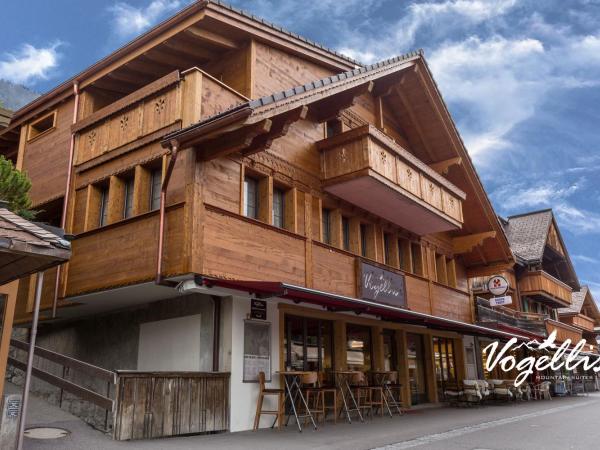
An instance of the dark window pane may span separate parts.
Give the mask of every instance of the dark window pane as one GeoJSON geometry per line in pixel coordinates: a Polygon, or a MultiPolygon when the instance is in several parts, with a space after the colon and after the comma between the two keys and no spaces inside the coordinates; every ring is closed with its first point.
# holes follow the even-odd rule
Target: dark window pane
{"type": "Polygon", "coordinates": [[[384,263],[388,265],[392,264],[391,263],[390,258],[390,253],[391,237],[389,234],[385,233],[383,237],[384,237],[384,263]]]}
{"type": "Polygon", "coordinates": [[[350,232],[349,219],[346,217],[342,217],[342,222],[343,244],[343,249],[349,251],[350,249],[350,232]]]}
{"type": "Polygon", "coordinates": [[[244,184],[244,215],[248,217],[256,219],[258,216],[258,184],[257,180],[249,177],[245,177],[244,184]]]}
{"type": "Polygon", "coordinates": [[[360,233],[361,251],[361,255],[364,257],[368,256],[367,255],[367,240],[366,236],[367,232],[367,225],[365,224],[360,224],[360,233]]]}
{"type": "Polygon", "coordinates": [[[103,226],[107,224],[108,206],[108,188],[105,187],[101,189],[100,213],[99,216],[99,226],[103,226]]]}
{"type": "Polygon", "coordinates": [[[128,218],[132,216],[133,210],[133,205],[134,183],[134,178],[130,178],[125,181],[125,193],[124,191],[125,196],[124,201],[123,218],[128,218]]]}
{"type": "Polygon", "coordinates": [[[331,216],[331,211],[328,209],[323,209],[322,212],[322,218],[323,238],[323,242],[327,244],[331,244],[331,222],[330,224],[331,216]]]}
{"type": "Polygon", "coordinates": [[[162,182],[162,169],[157,169],[152,171],[151,176],[151,182],[150,189],[151,187],[150,198],[150,209],[151,211],[159,209],[160,207],[161,184],[162,182]]]}
{"type": "Polygon", "coordinates": [[[349,370],[367,371],[371,370],[371,335],[369,327],[352,324],[348,323],[346,327],[347,345],[347,366],[349,370]]]}
{"type": "Polygon", "coordinates": [[[273,213],[272,211],[273,218],[273,225],[280,228],[284,228],[284,208],[285,210],[284,197],[285,195],[282,189],[273,189],[273,213]]]}

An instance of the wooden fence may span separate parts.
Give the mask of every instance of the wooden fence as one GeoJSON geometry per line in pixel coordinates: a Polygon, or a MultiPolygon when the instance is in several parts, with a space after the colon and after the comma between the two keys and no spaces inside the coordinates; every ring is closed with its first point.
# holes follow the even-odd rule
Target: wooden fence
{"type": "Polygon", "coordinates": [[[230,373],[204,372],[155,372],[117,371],[117,390],[116,409],[114,417],[114,439],[119,440],[154,438],[199,433],[225,431],[229,430],[229,389],[230,373]]]}

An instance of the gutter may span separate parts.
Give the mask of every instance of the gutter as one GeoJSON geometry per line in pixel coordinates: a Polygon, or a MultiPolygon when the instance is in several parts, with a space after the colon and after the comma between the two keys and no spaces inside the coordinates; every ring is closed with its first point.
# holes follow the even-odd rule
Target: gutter
{"type": "MultiPolygon", "coordinates": [[[[70,198],[70,190],[72,177],[75,141],[75,132],[71,133],[67,176],[65,194],[63,202],[63,206],[60,229],[64,230],[65,229],[68,206],[70,198]]],[[[61,265],[57,266],[54,294],[52,306],[52,318],[56,318],[61,270],[61,265]]],[[[80,94],[78,81],[76,79],[73,83],[74,100],[73,115],[72,123],[75,124],[77,121],[79,105],[79,98],[80,94]]]]}

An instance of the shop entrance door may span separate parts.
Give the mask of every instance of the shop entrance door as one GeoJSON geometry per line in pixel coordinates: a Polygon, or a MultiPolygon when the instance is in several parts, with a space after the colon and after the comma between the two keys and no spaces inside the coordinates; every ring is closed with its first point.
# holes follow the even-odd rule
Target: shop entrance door
{"type": "Polygon", "coordinates": [[[438,401],[444,401],[444,391],[447,389],[448,385],[452,385],[456,386],[457,381],[456,370],[454,346],[453,340],[440,337],[433,337],[433,345],[436,377],[438,392],[438,401]]]}
{"type": "Polygon", "coordinates": [[[407,333],[407,360],[409,376],[409,382],[411,397],[411,404],[414,405],[428,402],[427,389],[427,381],[425,359],[425,349],[423,336],[419,334],[407,333]]]}

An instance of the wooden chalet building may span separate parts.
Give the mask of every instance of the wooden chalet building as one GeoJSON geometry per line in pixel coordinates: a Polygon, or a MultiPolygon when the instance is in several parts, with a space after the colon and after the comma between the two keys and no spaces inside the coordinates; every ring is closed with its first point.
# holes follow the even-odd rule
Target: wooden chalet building
{"type": "MultiPolygon", "coordinates": [[[[578,298],[580,288],[578,279],[551,209],[512,216],[502,220],[505,232],[515,257],[516,263],[513,267],[507,265],[500,267],[496,274],[502,275],[508,280],[511,287],[509,293],[513,299],[513,303],[504,307],[491,307],[487,301],[492,295],[487,291],[486,278],[474,278],[470,280],[476,300],[477,320],[479,324],[509,331],[522,332],[530,332],[533,338],[543,338],[553,331],[557,330],[557,340],[561,342],[567,339],[577,343],[582,337],[582,329],[560,316],[562,312],[570,311],[573,306],[573,299],[578,298]]],[[[577,321],[578,325],[588,325],[588,331],[593,332],[593,319],[588,323],[582,319],[577,321]]]]}
{"type": "Polygon", "coordinates": [[[591,344],[597,347],[598,328],[600,325],[600,311],[596,302],[588,286],[582,286],[580,290],[572,293],[572,297],[571,306],[564,308],[559,308],[558,313],[560,322],[561,322],[579,329],[586,341],[591,344]]]}
{"type": "MultiPolygon", "coordinates": [[[[326,371],[331,369],[398,370],[405,405],[439,401],[447,382],[477,375],[475,335],[507,339],[514,331],[476,326],[476,306],[467,281],[515,264],[509,244],[421,52],[414,53],[366,66],[219,2],[203,1],[193,4],[17,112],[0,138],[9,144],[5,151],[32,178],[31,198],[43,221],[64,227],[73,237],[71,262],[45,275],[40,345],[110,370],[129,370],[119,376],[146,380],[117,388],[117,397],[170,402],[200,420],[162,429],[133,419],[145,416],[143,402],[115,412],[115,436],[120,439],[217,430],[244,430],[252,427],[257,392],[256,371],[265,369],[274,386],[280,382],[275,372],[288,367],[326,371]],[[161,382],[184,372],[223,374],[225,388],[211,393],[213,402],[200,413],[188,402],[195,395],[180,385],[172,396],[161,382]]],[[[519,259],[514,286],[528,302],[515,309],[539,313],[570,305],[571,289],[579,289],[560,238],[554,248],[549,237],[537,263],[519,259]]],[[[20,282],[16,317],[24,326],[29,321],[33,279],[20,282]]],[[[41,383],[36,388],[51,397],[57,393],[41,383]]],[[[508,238],[513,239],[512,227],[519,219],[508,219],[508,238]]],[[[554,315],[552,326],[564,327],[554,315]]],[[[181,412],[163,405],[162,411],[181,412]]]]}

